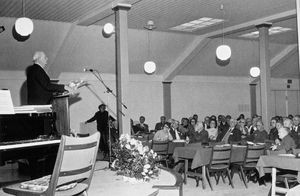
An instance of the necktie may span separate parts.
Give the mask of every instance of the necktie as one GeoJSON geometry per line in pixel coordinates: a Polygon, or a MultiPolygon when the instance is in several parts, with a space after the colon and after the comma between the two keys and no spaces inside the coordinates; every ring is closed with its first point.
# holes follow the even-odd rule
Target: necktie
{"type": "Polygon", "coordinates": [[[179,135],[177,130],[175,128],[175,132],[176,140],[180,140],[181,139],[179,135]]]}

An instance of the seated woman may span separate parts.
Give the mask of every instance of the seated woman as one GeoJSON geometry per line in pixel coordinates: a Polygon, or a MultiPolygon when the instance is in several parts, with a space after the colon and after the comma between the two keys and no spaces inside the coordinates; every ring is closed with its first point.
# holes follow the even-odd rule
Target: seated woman
{"type": "Polygon", "coordinates": [[[276,145],[272,146],[272,150],[285,150],[288,154],[293,152],[293,150],[296,146],[295,142],[291,136],[290,137],[288,128],[284,127],[281,127],[278,131],[279,138],[282,140],[280,142],[276,142],[276,145]]]}
{"type": "Polygon", "coordinates": [[[170,125],[167,123],[166,123],[163,128],[163,129],[156,132],[153,138],[154,141],[172,141],[173,139],[172,135],[170,133],[170,125]]]}
{"type": "Polygon", "coordinates": [[[189,132],[188,134],[189,140],[190,138],[190,143],[196,143],[201,142],[203,144],[208,144],[208,140],[209,140],[208,136],[208,132],[204,129],[204,124],[202,123],[198,123],[198,128],[195,130],[189,132]]]}
{"type": "Polygon", "coordinates": [[[215,119],[211,119],[209,125],[210,128],[207,129],[208,135],[209,133],[209,139],[213,141],[215,141],[217,137],[218,133],[217,125],[217,121],[215,119]]]}

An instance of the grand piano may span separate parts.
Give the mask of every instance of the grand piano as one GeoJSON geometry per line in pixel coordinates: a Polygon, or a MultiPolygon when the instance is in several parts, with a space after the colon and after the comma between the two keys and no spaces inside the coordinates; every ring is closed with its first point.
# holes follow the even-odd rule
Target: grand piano
{"type": "Polygon", "coordinates": [[[0,167],[5,165],[5,164],[18,162],[19,166],[19,169],[31,178],[37,178],[46,175],[51,174],[54,166],[57,153],[60,142],[60,136],[63,134],[68,135],[70,130],[58,130],[57,127],[62,127],[61,124],[65,126],[69,123],[65,116],[68,116],[68,111],[56,111],[58,106],[61,110],[62,101],[67,106],[67,97],[58,97],[59,105],[55,100],[50,111],[27,111],[16,112],[16,114],[0,115],[0,167]]]}

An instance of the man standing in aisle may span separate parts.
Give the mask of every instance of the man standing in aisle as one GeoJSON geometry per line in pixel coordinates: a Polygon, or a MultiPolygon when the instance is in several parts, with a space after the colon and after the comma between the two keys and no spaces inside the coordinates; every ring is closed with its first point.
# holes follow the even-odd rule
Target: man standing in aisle
{"type": "Polygon", "coordinates": [[[96,112],[94,116],[85,122],[85,123],[89,123],[95,121],[96,119],[97,125],[97,129],[100,133],[101,134],[99,146],[101,152],[102,150],[105,159],[108,156],[109,152],[109,144],[108,146],[109,137],[108,118],[108,113],[106,110],[106,105],[104,104],[102,104],[98,106],[99,111],[96,112]]]}

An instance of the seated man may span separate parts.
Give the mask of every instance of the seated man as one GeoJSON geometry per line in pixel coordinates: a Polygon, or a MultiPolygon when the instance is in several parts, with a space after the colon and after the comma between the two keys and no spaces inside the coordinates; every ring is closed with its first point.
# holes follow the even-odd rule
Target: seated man
{"type": "Polygon", "coordinates": [[[165,124],[166,124],[166,117],[165,116],[161,116],[160,118],[160,122],[156,123],[155,127],[155,131],[162,130],[163,129],[165,124]]]}
{"type": "Polygon", "coordinates": [[[199,128],[196,130],[192,130],[188,132],[188,136],[190,140],[190,143],[196,143],[201,142],[203,144],[208,144],[209,142],[208,132],[204,129],[204,127],[203,123],[199,123],[199,128]]]}
{"type": "Polygon", "coordinates": [[[155,134],[153,138],[154,141],[172,141],[173,139],[172,135],[170,133],[170,128],[169,124],[165,124],[162,130],[158,130],[155,134]]]}
{"type": "Polygon", "coordinates": [[[172,136],[174,140],[179,140],[186,139],[186,136],[187,132],[183,132],[181,131],[183,130],[179,129],[179,121],[175,120],[174,119],[171,125],[170,132],[170,133],[172,136]]]}
{"type": "Polygon", "coordinates": [[[263,123],[261,119],[259,119],[256,123],[256,129],[253,133],[252,136],[251,134],[247,140],[253,141],[255,143],[264,143],[268,138],[268,134],[264,128],[263,123]]]}
{"type": "Polygon", "coordinates": [[[287,154],[288,153],[292,153],[292,151],[296,146],[295,142],[291,136],[290,137],[288,128],[284,127],[281,127],[278,131],[279,138],[281,139],[281,142],[276,142],[277,144],[273,146],[272,145],[272,150],[285,150],[287,154]]]}
{"type": "Polygon", "coordinates": [[[136,135],[137,134],[145,134],[149,133],[149,129],[147,124],[143,123],[145,122],[145,118],[144,116],[140,116],[139,121],[139,123],[133,126],[135,127],[133,128],[136,135]]]}

